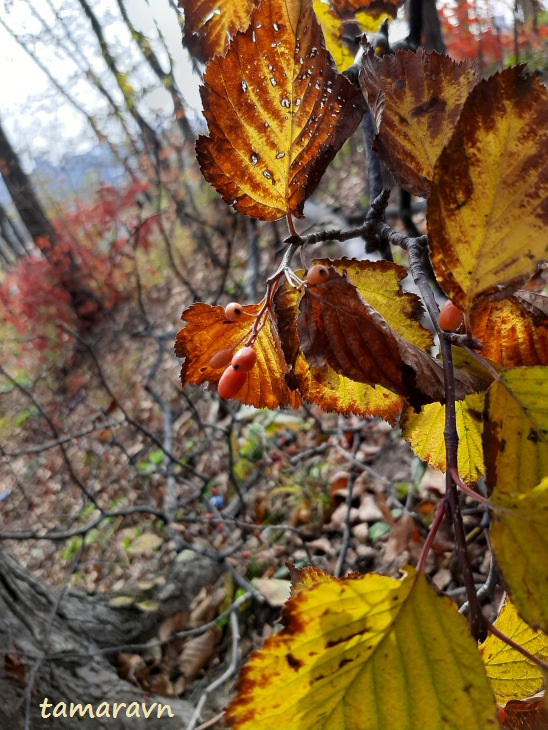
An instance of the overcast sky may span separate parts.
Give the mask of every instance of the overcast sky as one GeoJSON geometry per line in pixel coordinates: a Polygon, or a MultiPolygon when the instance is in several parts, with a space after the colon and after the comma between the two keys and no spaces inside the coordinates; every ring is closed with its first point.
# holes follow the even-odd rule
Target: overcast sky
{"type": "MultiPolygon", "coordinates": [[[[96,142],[87,125],[86,120],[64,101],[32,59],[0,24],[0,116],[16,148],[23,152],[27,150],[32,154],[44,154],[54,159],[60,157],[68,150],[84,150],[96,142]]],[[[192,70],[188,56],[182,47],[180,27],[173,9],[169,7],[168,0],[150,0],[158,24],[174,58],[177,82],[189,106],[199,110],[201,106],[198,89],[198,81],[192,70]]],[[[102,99],[93,99],[89,84],[73,84],[74,68],[63,58],[63,54],[53,45],[44,53],[43,45],[41,59],[63,85],[72,84],[71,90],[89,111],[94,111],[95,103],[102,104],[102,99]]],[[[40,22],[33,18],[26,3],[19,0],[0,0],[0,20],[21,35],[37,36],[41,29],[40,22]]],[[[134,25],[150,39],[158,38],[153,16],[146,0],[126,0],[127,11],[134,25]]],[[[128,41],[124,25],[113,23],[104,30],[114,56],[122,60],[121,50],[128,41]]],[[[154,120],[154,111],[164,109],[168,114],[172,107],[167,93],[161,91],[148,96],[147,101],[150,122],[154,120]]],[[[99,17],[110,11],[114,17],[119,17],[115,0],[94,0],[92,6],[99,17]]],[[[74,5],[64,0],[51,0],[69,25],[74,5]]],[[[30,0],[47,23],[49,7],[42,0],[30,0]]],[[[93,68],[99,72],[104,68],[102,60],[97,53],[93,68]]]]}

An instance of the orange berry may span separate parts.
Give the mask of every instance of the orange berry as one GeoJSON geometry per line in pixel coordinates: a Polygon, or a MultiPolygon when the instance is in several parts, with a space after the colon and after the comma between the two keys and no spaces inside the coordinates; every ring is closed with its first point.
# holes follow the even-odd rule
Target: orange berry
{"type": "Polygon", "coordinates": [[[462,311],[449,300],[447,300],[440,311],[439,320],[439,325],[443,330],[450,331],[455,331],[460,327],[463,322],[464,316],[462,311]]]}
{"type": "Polygon", "coordinates": [[[225,399],[231,399],[236,395],[243,386],[246,381],[248,376],[247,373],[240,370],[236,370],[230,365],[224,372],[219,381],[218,386],[218,392],[221,397],[225,399]]]}
{"type": "Polygon", "coordinates": [[[234,322],[241,318],[244,313],[242,305],[236,302],[230,302],[225,308],[225,318],[229,321],[234,322]]]}
{"type": "Polygon", "coordinates": [[[306,280],[309,285],[316,285],[324,282],[328,280],[329,276],[329,272],[326,266],[320,265],[314,265],[307,273],[306,280]]]}
{"type": "Polygon", "coordinates": [[[231,365],[235,370],[247,373],[253,368],[257,360],[257,355],[253,347],[247,346],[237,352],[231,360],[231,365]]]}
{"type": "Polygon", "coordinates": [[[219,351],[212,356],[209,361],[209,366],[213,369],[219,369],[224,368],[229,365],[232,359],[233,355],[233,349],[227,348],[219,351]]]}

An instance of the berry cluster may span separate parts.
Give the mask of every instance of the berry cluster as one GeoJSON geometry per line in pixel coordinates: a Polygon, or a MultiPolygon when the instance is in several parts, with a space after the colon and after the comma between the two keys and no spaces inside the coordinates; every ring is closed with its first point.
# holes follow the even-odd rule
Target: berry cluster
{"type": "MultiPolygon", "coordinates": [[[[255,365],[257,360],[257,355],[253,346],[247,345],[233,354],[234,348],[226,348],[219,351],[212,356],[209,362],[210,367],[214,369],[226,368],[221,377],[218,384],[218,392],[221,397],[227,399],[233,398],[243,386],[249,373],[255,365]]],[[[225,307],[225,319],[231,322],[237,321],[246,314],[241,305],[236,302],[232,302],[225,307]]]]}
{"type": "MultiPolygon", "coordinates": [[[[260,327],[258,323],[251,331],[251,336],[243,347],[234,353],[235,347],[221,349],[212,356],[209,362],[210,367],[214,369],[225,368],[218,383],[218,394],[225,399],[231,399],[238,393],[245,383],[249,373],[257,363],[257,355],[254,346],[260,327]]],[[[224,315],[227,322],[236,322],[246,316],[253,317],[260,319],[262,314],[257,315],[246,312],[241,304],[232,301],[225,308],[224,315]]],[[[329,270],[324,265],[315,265],[308,270],[305,283],[311,287],[325,282],[329,277],[329,270]]],[[[299,286],[303,283],[299,279],[299,286]]]]}

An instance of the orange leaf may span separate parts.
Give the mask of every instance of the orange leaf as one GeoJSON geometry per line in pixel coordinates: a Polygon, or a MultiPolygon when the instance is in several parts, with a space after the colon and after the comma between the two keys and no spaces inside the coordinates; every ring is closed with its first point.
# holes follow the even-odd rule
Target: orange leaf
{"type": "MultiPolygon", "coordinates": [[[[247,338],[255,319],[246,315],[235,322],[226,321],[223,307],[197,303],[183,312],[182,319],[189,323],[178,332],[175,348],[176,355],[185,359],[181,372],[181,379],[183,386],[189,383],[201,384],[207,381],[214,383],[218,382],[224,369],[212,369],[209,364],[210,358],[221,349],[236,348],[247,338]]],[[[269,316],[267,322],[260,332],[254,347],[257,353],[257,362],[249,373],[247,380],[234,399],[258,408],[268,408],[273,409],[279,406],[297,408],[302,404],[298,393],[291,391],[287,385],[284,377],[288,369],[280,344],[275,324],[269,316]]],[[[243,306],[242,309],[249,314],[255,314],[260,310],[261,304],[243,306]]]]}
{"type": "Polygon", "coordinates": [[[229,37],[233,37],[238,30],[244,30],[249,24],[252,10],[258,4],[258,0],[239,0],[235,2],[231,0],[179,0],[179,6],[183,9],[185,18],[184,27],[183,44],[195,58],[205,63],[215,55],[224,53],[228,44],[229,37]]]}
{"type": "Polygon", "coordinates": [[[519,292],[515,296],[496,302],[483,301],[472,311],[470,322],[473,334],[484,345],[483,356],[499,363],[507,368],[523,366],[548,365],[548,317],[541,307],[546,307],[548,298],[532,292],[519,292]],[[526,299],[519,298],[523,295],[526,299]]]}
{"type": "Polygon", "coordinates": [[[325,170],[342,145],[360,123],[365,107],[363,96],[346,78],[337,72],[325,47],[320,26],[313,11],[311,0],[269,0],[254,11],[250,25],[246,32],[235,36],[226,55],[212,59],[206,71],[202,96],[210,136],[198,138],[196,149],[202,173],[228,203],[240,212],[264,220],[276,220],[289,212],[301,217],[304,203],[317,186],[325,170]]]}
{"type": "Polygon", "coordinates": [[[374,142],[374,149],[404,188],[416,195],[427,197],[430,191],[435,162],[453,131],[466,98],[477,81],[472,61],[455,62],[447,56],[434,53],[403,51],[378,59],[371,48],[365,58],[360,74],[360,83],[370,106],[379,133],[374,142]]]}

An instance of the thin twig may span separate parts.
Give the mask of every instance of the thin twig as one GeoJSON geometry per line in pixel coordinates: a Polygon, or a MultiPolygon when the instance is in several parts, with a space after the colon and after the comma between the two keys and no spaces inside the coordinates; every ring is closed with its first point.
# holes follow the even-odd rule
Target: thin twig
{"type": "Polygon", "coordinates": [[[200,718],[202,710],[206,702],[209,695],[233,676],[237,671],[239,663],[239,644],[240,636],[238,620],[236,613],[232,612],[230,615],[230,625],[232,636],[232,654],[230,663],[225,672],[207,687],[204,691],[185,730],[195,730],[196,725],[200,718]]]}

